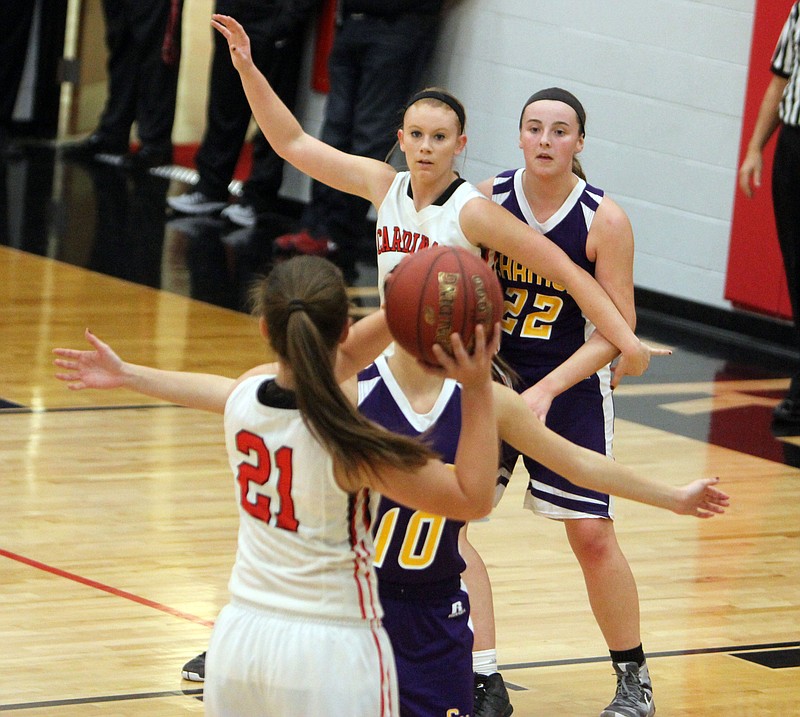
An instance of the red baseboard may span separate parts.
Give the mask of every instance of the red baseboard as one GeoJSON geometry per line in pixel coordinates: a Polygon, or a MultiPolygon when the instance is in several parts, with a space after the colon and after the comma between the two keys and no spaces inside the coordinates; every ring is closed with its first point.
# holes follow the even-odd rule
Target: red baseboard
{"type": "MultiPolygon", "coordinates": [[[[178,144],[174,145],[173,154],[173,162],[177,165],[191,168],[195,168],[195,155],[199,146],[198,142],[188,144],[178,144]]],[[[250,173],[252,165],[252,143],[246,142],[242,149],[234,174],[234,178],[242,181],[246,180],[250,173]]]]}

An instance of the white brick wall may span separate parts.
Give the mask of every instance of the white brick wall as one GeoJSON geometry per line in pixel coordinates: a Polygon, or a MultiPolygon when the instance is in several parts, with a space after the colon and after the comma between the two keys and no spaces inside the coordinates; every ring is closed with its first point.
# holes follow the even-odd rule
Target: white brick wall
{"type": "MultiPolygon", "coordinates": [[[[635,283],[640,287],[720,308],[731,308],[723,296],[740,135],[755,0],[452,0],[428,81],[448,88],[466,104],[469,142],[461,172],[472,182],[522,162],[517,143],[518,115],[524,100],[534,91],[552,85],[565,86],[580,98],[587,110],[587,144],[581,159],[590,181],[602,187],[626,209],[633,223],[636,240],[635,283]]],[[[323,103],[311,94],[301,101],[300,113],[307,127],[319,126],[323,103]]],[[[297,177],[289,194],[304,197],[304,181],[297,177]]]]}

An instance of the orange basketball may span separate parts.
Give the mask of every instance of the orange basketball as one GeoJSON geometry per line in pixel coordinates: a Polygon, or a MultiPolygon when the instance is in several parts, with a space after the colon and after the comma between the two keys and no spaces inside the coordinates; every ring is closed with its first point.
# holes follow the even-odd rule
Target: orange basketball
{"type": "Polygon", "coordinates": [[[387,276],[385,283],[385,308],[389,329],[397,343],[414,356],[431,365],[438,365],[431,347],[438,342],[446,352],[452,353],[449,336],[453,333],[459,333],[466,348],[470,351],[474,345],[475,327],[479,324],[485,325],[487,337],[501,317],[503,305],[502,293],[497,277],[485,261],[463,248],[435,246],[405,257],[387,276]]]}

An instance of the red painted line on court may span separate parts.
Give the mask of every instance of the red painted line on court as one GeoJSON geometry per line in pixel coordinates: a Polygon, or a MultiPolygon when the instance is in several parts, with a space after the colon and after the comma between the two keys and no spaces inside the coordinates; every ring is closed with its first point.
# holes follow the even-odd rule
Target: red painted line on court
{"type": "Polygon", "coordinates": [[[214,624],[212,620],[207,620],[134,594],[75,574],[5,550],[0,547],[0,555],[43,571],[108,593],[189,621],[210,627],[214,624]]]}

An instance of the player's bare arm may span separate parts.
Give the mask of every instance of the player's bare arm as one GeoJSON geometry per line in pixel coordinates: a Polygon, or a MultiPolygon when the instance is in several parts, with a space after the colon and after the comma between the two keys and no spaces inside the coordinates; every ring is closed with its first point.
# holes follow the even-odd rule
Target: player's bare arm
{"type": "Polygon", "coordinates": [[[228,43],[232,61],[239,74],[254,116],[264,135],[277,153],[296,168],[314,179],[341,191],[366,198],[376,206],[380,205],[396,172],[390,165],[380,161],[343,152],[308,134],[274,91],[265,77],[255,65],[250,54],[250,41],[242,26],[232,17],[214,13],[211,24],[213,28],[224,36],[228,43]]]}
{"type": "Polygon", "coordinates": [[[500,438],[574,483],[600,492],[614,495],[670,510],[677,513],[707,518],[724,511],[729,502],[729,496],[713,486],[719,482],[718,478],[699,479],[679,488],[647,478],[606,456],[579,446],[549,430],[533,415],[519,395],[507,387],[495,384],[495,400],[500,438]]]}

